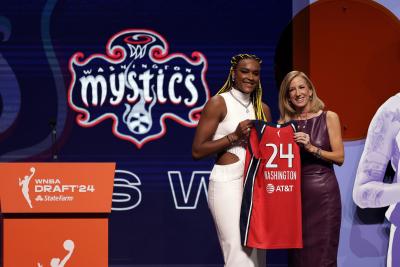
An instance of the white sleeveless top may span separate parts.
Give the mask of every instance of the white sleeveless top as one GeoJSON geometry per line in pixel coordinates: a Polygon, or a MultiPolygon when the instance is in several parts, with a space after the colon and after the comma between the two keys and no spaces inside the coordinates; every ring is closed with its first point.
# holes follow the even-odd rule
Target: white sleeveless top
{"type": "MultiPolygon", "coordinates": [[[[239,101],[245,105],[249,104],[250,98],[250,94],[245,94],[238,90],[233,87],[230,91],[220,94],[224,99],[227,110],[225,118],[220,122],[214,135],[212,140],[216,140],[224,137],[229,134],[234,132],[241,121],[248,119],[253,120],[256,118],[254,108],[251,102],[247,109],[248,113],[245,108],[239,101]],[[233,94],[238,100],[237,100],[231,95],[233,94]]],[[[238,156],[239,160],[244,162],[246,152],[245,148],[239,145],[235,145],[230,147],[227,151],[238,156]]]]}

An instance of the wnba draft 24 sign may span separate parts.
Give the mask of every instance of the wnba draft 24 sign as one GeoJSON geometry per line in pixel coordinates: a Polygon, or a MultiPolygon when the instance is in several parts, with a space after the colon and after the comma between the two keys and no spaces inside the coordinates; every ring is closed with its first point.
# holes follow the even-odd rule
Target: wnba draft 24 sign
{"type": "Polygon", "coordinates": [[[74,54],[70,60],[69,67],[72,77],[68,95],[69,106],[78,113],[76,120],[81,127],[92,127],[108,118],[113,121],[112,132],[117,137],[131,142],[140,148],[147,142],[160,138],[165,134],[165,122],[167,118],[171,119],[187,127],[195,127],[199,119],[199,113],[209,98],[209,90],[205,80],[205,75],[207,68],[207,62],[205,56],[199,52],[193,52],[190,58],[180,53],[169,54],[169,48],[165,39],[156,32],[143,29],[128,29],[115,34],[108,42],[106,46],[106,54],[94,54],[86,58],[82,53],[78,52],[74,54]]]}
{"type": "Polygon", "coordinates": [[[80,212],[110,212],[115,171],[115,163],[44,163],[30,162],[28,163],[0,163],[0,170],[4,178],[0,180],[1,209],[3,213],[30,213],[53,212],[57,213],[80,212]]]}

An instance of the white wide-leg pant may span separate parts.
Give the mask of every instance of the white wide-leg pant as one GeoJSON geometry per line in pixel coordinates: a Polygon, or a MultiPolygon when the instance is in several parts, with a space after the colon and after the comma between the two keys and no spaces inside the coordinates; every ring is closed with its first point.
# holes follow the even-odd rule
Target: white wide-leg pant
{"type": "Polygon", "coordinates": [[[265,267],[265,250],[246,248],[241,245],[240,230],[239,225],[241,204],[243,188],[243,177],[244,165],[243,160],[235,163],[227,165],[215,165],[211,173],[208,191],[208,204],[215,223],[224,258],[225,267],[265,267]]]}

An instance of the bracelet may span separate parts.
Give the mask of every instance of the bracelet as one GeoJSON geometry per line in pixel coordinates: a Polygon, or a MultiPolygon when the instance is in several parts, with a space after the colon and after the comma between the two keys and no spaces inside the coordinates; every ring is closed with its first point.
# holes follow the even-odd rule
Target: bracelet
{"type": "Polygon", "coordinates": [[[313,154],[318,158],[322,158],[321,155],[321,149],[322,148],[318,147],[316,152],[313,154]]]}

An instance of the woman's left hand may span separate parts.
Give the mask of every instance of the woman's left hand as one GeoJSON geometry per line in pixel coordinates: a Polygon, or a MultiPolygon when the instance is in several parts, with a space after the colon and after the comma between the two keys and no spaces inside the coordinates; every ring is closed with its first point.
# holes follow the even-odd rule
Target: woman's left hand
{"type": "Polygon", "coordinates": [[[310,137],[307,133],[301,132],[298,132],[294,133],[294,140],[299,144],[303,145],[303,146],[306,150],[310,152],[310,150],[312,146],[310,141],[310,137]]]}

